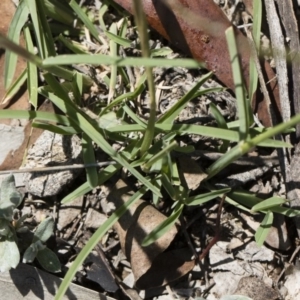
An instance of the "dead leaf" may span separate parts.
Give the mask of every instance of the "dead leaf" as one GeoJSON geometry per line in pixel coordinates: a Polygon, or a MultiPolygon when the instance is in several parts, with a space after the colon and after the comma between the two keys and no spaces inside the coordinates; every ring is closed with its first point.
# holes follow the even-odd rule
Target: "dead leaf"
{"type": "MultiPolygon", "coordinates": [[[[191,253],[186,249],[182,249],[164,253],[178,232],[175,225],[164,235],[152,244],[146,247],[141,246],[143,239],[159,224],[167,218],[144,200],[139,200],[121,217],[115,228],[119,236],[122,249],[131,264],[132,270],[135,278],[136,286],[141,289],[146,289],[151,287],[163,285],[182,276],[191,270],[195,264],[191,257],[191,253]]],[[[118,207],[127,201],[133,193],[130,187],[123,181],[119,180],[109,194],[107,198],[108,202],[113,202],[118,207]]]]}
{"type": "MultiPolygon", "coordinates": [[[[265,242],[270,246],[275,249],[284,250],[284,251],[288,250],[291,246],[291,242],[288,236],[287,231],[286,224],[284,218],[284,216],[277,214],[274,217],[273,225],[271,227],[265,242]]],[[[256,231],[260,224],[264,216],[260,214],[258,215],[249,215],[241,211],[240,215],[248,226],[255,231],[256,231]]]]}

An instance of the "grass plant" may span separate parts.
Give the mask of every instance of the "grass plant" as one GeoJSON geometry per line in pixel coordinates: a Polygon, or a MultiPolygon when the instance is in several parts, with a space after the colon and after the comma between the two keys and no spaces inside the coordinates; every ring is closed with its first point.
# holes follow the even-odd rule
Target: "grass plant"
{"type": "MultiPolygon", "coordinates": [[[[136,200],[140,199],[147,191],[151,191],[155,203],[161,200],[161,191],[164,190],[174,202],[172,212],[166,221],[161,224],[145,238],[143,244],[148,245],[160,237],[178,220],[185,206],[201,205],[225,194],[227,202],[241,209],[263,213],[265,217],[255,237],[258,244],[263,244],[272,222],[274,213],[279,213],[289,216],[299,216],[300,212],[283,206],[285,199],[268,199],[264,201],[254,195],[233,190],[229,188],[219,189],[209,182],[219,172],[255,147],[291,147],[290,144],[273,139],[274,136],[291,129],[300,121],[300,115],[293,117],[290,121],[271,128],[256,128],[250,107],[250,102],[257,87],[257,76],[253,63],[250,68],[250,88],[249,95],[245,92],[232,27],[226,33],[236,88],[238,119],[233,128],[229,125],[215,106],[211,107],[219,127],[204,126],[187,124],[176,124],[176,119],[189,101],[204,94],[218,90],[205,88],[202,86],[213,74],[207,73],[169,110],[157,118],[156,112],[155,86],[152,73],[152,67],[174,67],[197,68],[205,66],[192,59],[177,59],[155,58],[156,53],[149,49],[146,24],[140,1],[134,1],[136,13],[135,17],[140,39],[142,57],[127,57],[118,55],[118,48],[131,45],[125,35],[128,17],[124,15],[118,23],[106,24],[104,16],[112,3],[107,0],[100,9],[98,20],[91,19],[90,14],[81,7],[73,0],[69,3],[55,0],[21,0],[11,24],[8,37],[0,36],[0,47],[6,48],[5,75],[5,83],[7,90],[5,101],[13,96],[21,85],[26,81],[32,105],[36,109],[38,105],[37,99],[41,96],[50,100],[62,112],[56,114],[36,111],[20,111],[4,110],[0,111],[0,118],[21,118],[33,121],[33,126],[59,133],[70,134],[78,134],[82,138],[84,162],[89,163],[95,162],[93,142],[118,164],[107,166],[99,172],[94,168],[86,168],[86,182],[62,200],[62,203],[70,202],[78,196],[88,193],[96,186],[104,183],[122,168],[126,168],[138,181],[141,187],[126,204],[118,208],[93,235],[77,257],[65,276],[55,299],[61,299],[82,263],[102,237],[136,200]],[[206,170],[207,177],[203,182],[206,192],[191,196],[189,191],[181,181],[178,175],[179,166],[171,154],[175,151],[180,152],[190,152],[193,147],[180,147],[176,141],[179,136],[193,134],[223,140],[222,146],[216,150],[224,154],[206,170]],[[90,89],[94,81],[91,75],[80,73],[73,65],[109,66],[109,71],[103,79],[109,94],[109,101],[98,111],[96,118],[92,118],[83,108],[81,99],[84,92],[90,89]],[[150,113],[147,121],[137,115],[132,104],[148,87],[150,102],[150,113]],[[92,41],[100,49],[105,49],[105,40],[109,48],[106,53],[92,54],[80,46],[73,35],[75,31],[83,40],[85,28],[89,31],[92,41]],[[17,54],[28,61],[27,69],[13,83],[17,54]],[[136,82],[131,82],[127,73],[127,67],[142,67],[146,70],[136,82]],[[127,93],[119,93],[115,87],[117,77],[122,78],[127,93]],[[126,145],[123,150],[116,152],[111,145],[114,141],[125,141],[126,145]],[[57,42],[64,43],[69,53],[58,53],[55,46],[57,42]],[[22,31],[26,41],[26,50],[17,44],[22,31]],[[95,23],[99,23],[105,35],[101,37],[95,23]],[[75,17],[77,26],[71,26],[75,17]],[[40,74],[45,81],[38,80],[40,74]],[[34,46],[37,50],[35,55],[34,46]]],[[[258,43],[260,31],[261,13],[261,2],[254,0],[254,6],[257,16],[254,20],[253,31],[254,40],[258,43]]]]}

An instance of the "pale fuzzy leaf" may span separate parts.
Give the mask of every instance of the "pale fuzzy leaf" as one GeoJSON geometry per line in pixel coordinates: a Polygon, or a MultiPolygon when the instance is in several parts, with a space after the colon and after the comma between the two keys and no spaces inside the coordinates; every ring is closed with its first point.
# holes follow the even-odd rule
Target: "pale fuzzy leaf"
{"type": "Polygon", "coordinates": [[[34,234],[33,242],[39,240],[43,242],[46,242],[50,237],[53,232],[54,225],[54,221],[52,217],[49,217],[47,218],[41,222],[36,231],[34,234]]]}
{"type": "Polygon", "coordinates": [[[20,193],[17,190],[15,186],[15,180],[13,175],[10,175],[7,177],[2,181],[0,195],[0,217],[9,220],[11,220],[13,212],[13,209],[18,206],[21,202],[22,201],[22,197],[20,193]]]}
{"type": "Polygon", "coordinates": [[[11,238],[0,242],[0,271],[3,272],[9,271],[12,268],[16,268],[19,263],[20,259],[20,255],[18,247],[13,238],[11,238]]]}
{"type": "Polygon", "coordinates": [[[10,223],[11,222],[3,218],[0,218],[0,237],[3,237],[8,238],[12,236],[13,236],[12,231],[9,225],[10,223]]]}
{"type": "Polygon", "coordinates": [[[10,194],[15,183],[14,176],[12,175],[10,175],[5,178],[4,179],[1,184],[0,200],[0,204],[1,204],[9,199],[9,194],[10,194]]]}
{"type": "Polygon", "coordinates": [[[22,262],[25,263],[32,263],[34,260],[36,256],[38,251],[36,246],[35,244],[31,244],[26,250],[23,256],[22,262]]]}

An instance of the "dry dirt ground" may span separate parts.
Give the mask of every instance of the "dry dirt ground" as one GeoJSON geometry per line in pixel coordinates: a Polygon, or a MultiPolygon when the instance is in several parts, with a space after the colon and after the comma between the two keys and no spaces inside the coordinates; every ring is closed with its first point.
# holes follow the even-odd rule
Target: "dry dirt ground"
{"type": "MultiPolygon", "coordinates": [[[[146,252],[137,241],[142,238],[134,231],[137,226],[148,232],[169,213],[167,204],[160,204],[157,208],[149,205],[151,195],[147,195],[132,211],[132,215],[122,218],[127,227],[125,231],[121,222],[107,233],[88,257],[76,276],[67,294],[69,299],[101,299],[109,298],[122,299],[220,299],[225,295],[244,295],[254,300],[277,299],[300,299],[300,268],[298,254],[299,247],[297,231],[293,221],[277,215],[264,246],[258,247],[254,240],[254,234],[262,219],[261,215],[251,215],[225,203],[220,211],[218,201],[211,201],[200,207],[185,210],[179,224],[172,229],[160,244],[160,252],[152,248],[146,252]],[[218,239],[201,262],[196,263],[190,259],[203,251],[209,243],[219,232],[218,239]],[[163,248],[166,254],[159,262],[156,270],[148,271],[163,248]],[[123,245],[128,236],[132,238],[131,249],[123,245]],[[133,220],[138,207],[143,207],[143,211],[133,220]],[[141,288],[135,286],[139,279],[141,288]],[[155,219],[154,226],[149,220],[155,219]],[[218,227],[218,217],[222,217],[218,227]]],[[[63,271],[56,276],[39,270],[39,264],[26,265],[20,264],[18,268],[0,276],[1,291],[11,299],[22,297],[29,299],[52,299],[59,283],[76,256],[94,232],[104,223],[114,210],[118,202],[123,203],[132,192],[136,183],[125,179],[126,171],[119,172],[106,184],[98,187],[88,194],[77,198],[70,204],[60,205],[60,200],[85,181],[84,171],[69,171],[25,176],[16,174],[17,187],[24,193],[24,201],[20,210],[21,214],[29,213],[32,217],[26,221],[30,228],[34,228],[41,220],[50,215],[56,219],[56,230],[48,245],[59,256],[63,271]]],[[[219,184],[247,190],[268,197],[272,195],[285,196],[286,191],[276,151],[267,150],[254,150],[246,157],[239,160],[215,179],[219,184]]],[[[35,131],[31,139],[25,167],[32,168],[44,165],[55,157],[56,161],[68,165],[80,162],[81,149],[77,137],[66,139],[48,132],[35,131]]],[[[157,86],[158,113],[162,113],[174,104],[178,98],[185,94],[206,71],[202,70],[188,70],[181,68],[167,69],[155,68],[154,73],[157,86]]],[[[209,108],[211,101],[217,106],[228,121],[236,118],[235,98],[229,91],[223,91],[203,96],[191,101],[179,117],[177,121],[203,125],[215,123],[209,108]]],[[[7,120],[0,123],[0,164],[1,170],[19,168],[30,130],[29,124],[7,120]]],[[[197,150],[189,157],[179,156],[178,160],[182,168],[187,184],[191,190],[197,190],[203,175],[199,160],[205,168],[221,155],[209,151],[212,141],[195,135],[181,138],[182,145],[193,145],[197,150]]],[[[218,1],[230,20],[239,26],[251,21],[251,1],[245,1],[246,7],[241,7],[233,1],[218,1]]],[[[11,0],[3,0],[0,4],[1,17],[1,34],[6,32],[15,7],[11,0]]],[[[0,108],[28,109],[28,96],[26,92],[0,108]]],[[[157,48],[169,45],[152,31],[150,40],[157,48]]],[[[148,107],[147,96],[140,99],[139,114],[145,115],[148,107]]],[[[109,159],[100,151],[95,149],[99,162],[109,159]]],[[[206,83],[206,87],[216,87],[221,85],[213,79],[206,83]]],[[[0,76],[0,99],[4,95],[3,80],[0,76]]],[[[26,64],[19,60],[17,73],[22,71],[26,64]]],[[[0,71],[3,74],[3,51],[0,58],[0,71]]],[[[171,52],[170,57],[182,56],[182,53],[171,52]]],[[[46,103],[43,110],[51,111],[51,106],[46,103]]],[[[115,144],[115,150],[123,146],[115,144]]]]}

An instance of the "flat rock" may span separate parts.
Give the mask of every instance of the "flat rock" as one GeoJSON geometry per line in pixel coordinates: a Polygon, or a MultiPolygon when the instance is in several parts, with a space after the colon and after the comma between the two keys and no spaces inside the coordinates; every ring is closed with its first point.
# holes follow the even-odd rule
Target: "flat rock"
{"type": "Polygon", "coordinates": [[[85,221],[85,225],[87,228],[98,229],[107,219],[107,217],[103,214],[92,208],[89,208],[87,213],[85,221]]]}
{"type": "Polygon", "coordinates": [[[245,277],[240,280],[238,287],[234,294],[238,295],[242,295],[250,297],[253,300],[267,300],[265,299],[272,300],[279,299],[279,294],[273,289],[269,286],[266,285],[263,281],[258,278],[254,277],[245,277]]]}
{"type": "MultiPolygon", "coordinates": [[[[80,156],[82,148],[81,146],[80,139],[76,136],[64,136],[47,131],[44,131],[33,146],[29,150],[26,158],[26,162],[23,168],[36,168],[50,166],[58,166],[71,165],[80,162],[80,156]]],[[[39,172],[25,174],[24,179],[25,186],[28,192],[39,197],[48,197],[57,195],[79,175],[80,170],[61,170],[63,171],[39,172]]]]}
{"type": "Polygon", "coordinates": [[[72,223],[74,219],[78,217],[82,211],[83,203],[83,197],[79,197],[75,199],[71,202],[72,203],[62,205],[60,208],[58,212],[58,229],[60,230],[72,223]]]}
{"type": "MultiPolygon", "coordinates": [[[[10,272],[0,273],[0,279],[1,299],[26,299],[31,300],[35,299],[52,300],[54,297],[62,281],[62,279],[53,275],[28,265],[20,263],[16,269],[11,269],[10,272]]],[[[92,300],[114,300],[114,299],[94,291],[82,287],[75,284],[71,283],[65,295],[62,299],[72,299],[83,300],[87,299],[92,300]]]]}

